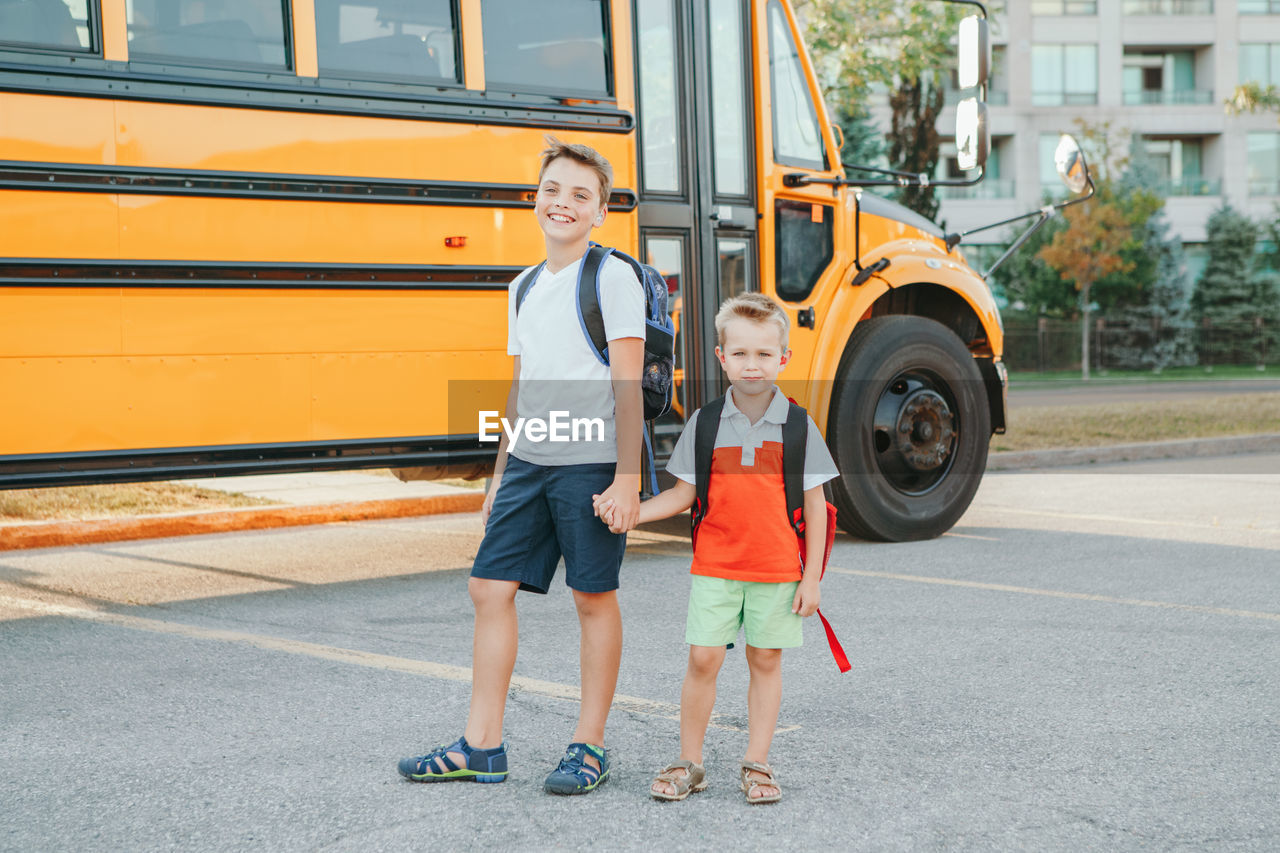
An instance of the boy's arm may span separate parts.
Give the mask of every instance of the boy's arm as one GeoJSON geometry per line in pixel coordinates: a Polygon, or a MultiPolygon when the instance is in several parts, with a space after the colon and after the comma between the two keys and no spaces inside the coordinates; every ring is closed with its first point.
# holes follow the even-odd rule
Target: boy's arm
{"type": "MultiPolygon", "coordinates": [[[[506,430],[502,430],[497,453],[497,458],[491,479],[491,483],[482,505],[482,525],[486,525],[504,471],[508,455],[506,452],[509,440],[506,430]]],[[[512,380],[505,406],[505,416],[509,423],[515,423],[517,418],[518,388],[521,362],[520,355],[515,355],[512,380]]]]}
{"type": "Polygon", "coordinates": [[[640,473],[639,469],[643,427],[643,404],[640,382],[644,358],[644,340],[640,338],[621,338],[608,341],[611,378],[615,399],[615,418],[618,461],[614,481],[600,497],[613,501],[613,526],[624,532],[634,528],[638,521],[639,509],[640,473]]]}
{"type": "Polygon", "coordinates": [[[803,516],[805,527],[805,571],[794,598],[792,610],[803,617],[811,616],[819,608],[820,598],[819,583],[822,572],[822,561],[826,538],[827,511],[823,486],[818,486],[804,491],[803,516]]]}
{"type": "MultiPolygon", "coordinates": [[[[688,509],[693,503],[696,497],[696,490],[695,486],[677,478],[674,486],[647,500],[640,503],[639,510],[638,525],[671,517],[688,509]]],[[[593,495],[595,514],[608,524],[613,532],[622,532],[614,522],[613,505],[604,495],[593,495]]]]}

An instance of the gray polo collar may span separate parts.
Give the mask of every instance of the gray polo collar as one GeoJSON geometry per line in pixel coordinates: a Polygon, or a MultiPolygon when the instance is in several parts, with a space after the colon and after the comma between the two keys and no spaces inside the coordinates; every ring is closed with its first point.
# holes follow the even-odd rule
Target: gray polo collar
{"type": "MultiPolygon", "coordinates": [[[[789,402],[787,398],[775,384],[773,388],[773,396],[761,420],[767,422],[780,425],[785,424],[789,410],[789,402]]],[[[745,414],[735,405],[731,388],[725,397],[725,404],[721,413],[721,419],[729,418],[735,415],[741,415],[745,418],[745,414]]]]}

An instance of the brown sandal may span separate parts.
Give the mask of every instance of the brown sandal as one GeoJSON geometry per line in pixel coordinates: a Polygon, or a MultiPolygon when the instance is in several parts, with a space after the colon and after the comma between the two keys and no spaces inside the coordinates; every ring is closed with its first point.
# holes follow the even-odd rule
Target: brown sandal
{"type": "Polygon", "coordinates": [[[767,764],[747,761],[742,761],[740,774],[741,788],[748,802],[752,804],[774,803],[779,801],[781,797],[781,788],[771,767],[767,764]],[[773,787],[777,790],[777,794],[754,797],[750,794],[755,788],[765,786],[773,787]],[[763,779],[754,778],[749,774],[753,772],[760,773],[766,777],[763,779]]]}
{"type": "Polygon", "coordinates": [[[653,798],[665,801],[678,801],[686,799],[690,793],[704,791],[710,783],[705,779],[705,766],[686,760],[679,760],[668,765],[651,783],[650,793],[653,798]],[[653,785],[658,783],[670,784],[675,790],[673,794],[653,790],[653,785]],[[683,775],[675,772],[682,769],[686,772],[683,775]]]}

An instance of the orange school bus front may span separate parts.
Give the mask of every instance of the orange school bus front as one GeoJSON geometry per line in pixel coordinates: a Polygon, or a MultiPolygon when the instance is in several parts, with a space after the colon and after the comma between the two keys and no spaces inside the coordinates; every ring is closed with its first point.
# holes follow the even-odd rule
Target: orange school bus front
{"type": "Polygon", "coordinates": [[[686,413],[719,392],[712,320],[720,300],[741,290],[761,290],[782,300],[794,322],[787,390],[809,407],[844,470],[834,492],[846,527],[866,537],[901,539],[938,535],[964,511],[983,470],[989,433],[1003,427],[1000,325],[990,292],[932,224],[847,182],[791,8],[780,0],[545,0],[316,0],[216,6],[191,0],[28,0],[0,4],[0,377],[6,417],[0,420],[0,488],[349,467],[417,467],[427,476],[484,475],[494,451],[478,440],[477,412],[501,408],[512,363],[505,354],[507,282],[544,253],[531,209],[542,139],[547,132],[598,148],[616,168],[609,217],[595,236],[661,268],[678,312],[679,406],[655,427],[659,449],[669,448],[686,413]]]}

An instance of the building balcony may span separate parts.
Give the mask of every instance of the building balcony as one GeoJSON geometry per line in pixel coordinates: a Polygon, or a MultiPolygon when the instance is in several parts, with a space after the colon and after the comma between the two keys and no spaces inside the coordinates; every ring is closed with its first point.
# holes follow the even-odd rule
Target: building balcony
{"type": "Polygon", "coordinates": [[[1214,11],[1213,0],[1124,0],[1123,11],[1125,15],[1146,15],[1150,16],[1169,15],[1211,15],[1214,11]]]}
{"type": "MultiPolygon", "coordinates": [[[[948,87],[945,91],[945,102],[946,106],[952,106],[969,97],[976,97],[976,89],[961,90],[948,87]]],[[[989,89],[987,93],[986,102],[989,106],[1006,106],[1009,102],[1009,93],[1002,89],[989,89]]]]}
{"type": "Polygon", "coordinates": [[[1257,180],[1256,179],[1248,181],[1248,192],[1249,196],[1275,196],[1280,195],[1280,179],[1273,179],[1257,180]]]}
{"type": "Polygon", "coordinates": [[[1157,191],[1165,196],[1185,197],[1200,196],[1216,196],[1221,195],[1221,180],[1192,176],[1176,179],[1165,179],[1156,186],[1157,191]]]}
{"type": "Polygon", "coordinates": [[[985,178],[981,182],[971,186],[936,186],[937,197],[942,200],[982,200],[1011,199],[1016,197],[1016,182],[1012,179],[985,178]]]}
{"type": "Polygon", "coordinates": [[[1178,90],[1147,89],[1149,90],[1127,91],[1123,92],[1123,101],[1126,106],[1137,105],[1169,105],[1212,104],[1214,99],[1212,90],[1198,89],[1178,90]]]}
{"type": "Polygon", "coordinates": [[[1097,14],[1097,0],[1031,0],[1031,13],[1036,16],[1093,16],[1097,14]]]}

